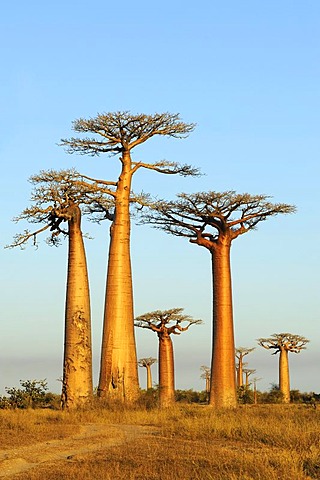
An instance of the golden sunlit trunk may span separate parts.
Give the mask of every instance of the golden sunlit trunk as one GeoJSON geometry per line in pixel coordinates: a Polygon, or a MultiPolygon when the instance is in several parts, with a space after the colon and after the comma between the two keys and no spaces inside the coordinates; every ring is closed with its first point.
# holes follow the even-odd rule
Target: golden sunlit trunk
{"type": "Polygon", "coordinates": [[[129,200],[131,185],[130,156],[123,154],[123,168],[118,184],[115,209],[115,217],[110,230],[110,241],[106,291],[104,322],[101,356],[100,375],[98,392],[101,397],[130,402],[136,400],[139,393],[138,372],[134,330],[133,295],[130,250],[130,223],[129,200]]]}
{"type": "Polygon", "coordinates": [[[62,404],[63,408],[73,408],[82,405],[90,399],[92,395],[92,360],[90,307],[89,286],[86,259],[84,245],[81,230],[81,213],[78,206],[74,205],[70,208],[71,219],[68,221],[69,237],[69,245],[65,321],[64,367],[63,372],[62,404]]]}
{"type": "Polygon", "coordinates": [[[243,362],[241,357],[240,356],[237,372],[237,385],[238,387],[242,387],[243,385],[243,362]]]}
{"type": "Polygon", "coordinates": [[[152,378],[151,369],[151,365],[147,364],[146,366],[147,374],[147,390],[152,389],[152,378]]]}
{"type": "Polygon", "coordinates": [[[285,348],[281,348],[280,350],[279,363],[279,388],[280,390],[283,394],[283,403],[290,403],[290,390],[289,369],[288,352],[285,348]]]}
{"type": "Polygon", "coordinates": [[[210,377],[206,377],[206,393],[209,393],[210,391],[210,377]]]}
{"type": "Polygon", "coordinates": [[[209,404],[217,408],[232,408],[237,406],[236,391],[235,366],[235,351],[232,302],[231,272],[230,263],[230,251],[231,241],[227,238],[221,238],[215,246],[215,248],[212,252],[213,286],[213,338],[212,355],[211,384],[209,404]]]}
{"type": "Polygon", "coordinates": [[[172,341],[169,335],[161,335],[160,333],[159,338],[159,402],[161,409],[172,405],[175,401],[174,369],[174,363],[173,346],[172,341]]]}

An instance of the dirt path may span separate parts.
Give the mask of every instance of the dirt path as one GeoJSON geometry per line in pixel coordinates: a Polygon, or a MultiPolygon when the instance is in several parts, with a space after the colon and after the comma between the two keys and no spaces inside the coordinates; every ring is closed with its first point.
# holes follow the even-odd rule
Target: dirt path
{"type": "Polygon", "coordinates": [[[17,448],[5,450],[0,450],[0,476],[1,478],[24,472],[51,461],[58,460],[67,461],[76,455],[96,452],[107,447],[115,446],[129,442],[150,432],[150,427],[131,425],[122,425],[112,426],[104,424],[89,424],[81,426],[80,433],[62,440],[53,440],[17,448]]]}

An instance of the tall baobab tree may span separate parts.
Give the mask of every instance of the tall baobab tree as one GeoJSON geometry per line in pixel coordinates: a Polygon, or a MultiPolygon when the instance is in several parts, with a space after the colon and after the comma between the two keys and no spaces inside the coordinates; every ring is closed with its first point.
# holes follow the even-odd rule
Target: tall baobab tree
{"type": "Polygon", "coordinates": [[[157,361],[156,359],[151,357],[146,357],[148,358],[141,358],[138,363],[139,366],[142,367],[146,368],[147,374],[147,390],[152,389],[152,379],[151,366],[157,361]]]}
{"type": "Polygon", "coordinates": [[[194,320],[191,316],[183,314],[183,308],[175,308],[163,311],[159,310],[143,314],[135,319],[135,326],[149,329],[157,333],[159,341],[159,357],[158,361],[159,369],[159,399],[160,407],[169,407],[175,400],[174,364],[173,343],[171,337],[172,334],[179,335],[183,332],[189,329],[190,325],[203,323],[201,320],[194,320]],[[186,322],[186,326],[181,326],[186,322]]]}
{"type": "Polygon", "coordinates": [[[104,196],[103,191],[95,185],[82,181],[80,175],[73,170],[66,170],[56,171],[50,170],[31,177],[30,182],[35,186],[31,196],[32,206],[22,211],[15,221],[25,220],[33,224],[41,224],[40,228],[34,231],[24,230],[24,232],[15,236],[14,241],[9,247],[24,246],[31,238],[35,246],[37,245],[37,236],[47,230],[51,231],[47,242],[52,245],[59,245],[60,237],[64,236],[68,238],[68,262],[65,313],[65,333],[62,390],[62,407],[67,408],[72,408],[83,405],[92,395],[92,365],[90,301],[88,276],[85,249],[81,227],[81,208],[92,205],[96,200],[107,208],[108,200],[104,196]],[[67,229],[63,228],[63,223],[67,223],[67,229]]]}
{"type": "Polygon", "coordinates": [[[237,349],[236,347],[235,354],[236,358],[238,361],[236,368],[237,375],[237,386],[238,388],[242,386],[243,386],[243,367],[244,365],[243,358],[255,349],[255,347],[251,348],[242,347],[238,347],[237,349]]]}
{"type": "Polygon", "coordinates": [[[82,134],[94,134],[90,137],[63,139],[61,144],[67,147],[67,152],[97,156],[105,153],[111,156],[119,155],[120,173],[118,180],[114,184],[114,199],[115,205],[110,233],[109,255],[106,288],[104,322],[102,341],[100,375],[98,389],[99,396],[119,399],[127,402],[136,400],[139,391],[136,350],[134,332],[133,296],[130,251],[130,215],[129,208],[132,179],[134,174],[142,168],[166,174],[197,175],[198,170],[189,166],[167,161],[149,163],[133,160],[131,154],[133,149],[155,136],[182,138],[188,135],[194,128],[194,124],[188,124],[181,121],[179,115],[166,113],[150,115],[140,114],[134,115],[129,112],[102,113],[91,119],[79,119],[73,122],[73,130],[82,134]]]}
{"type": "Polygon", "coordinates": [[[187,238],[191,243],[204,247],[209,250],[211,256],[213,287],[213,340],[211,374],[210,405],[217,407],[235,407],[237,403],[236,394],[235,365],[235,353],[231,279],[230,252],[232,241],[239,236],[255,228],[258,223],[272,216],[291,213],[295,211],[294,206],[283,204],[271,204],[268,196],[262,195],[237,194],[234,190],[221,193],[210,191],[191,194],[180,193],[176,201],[161,201],[155,202],[151,210],[144,214],[143,222],[151,224],[173,235],[187,238]]]}
{"type": "Polygon", "coordinates": [[[258,338],[258,344],[264,348],[270,350],[274,350],[273,355],[279,354],[279,388],[283,395],[283,403],[290,403],[290,384],[289,365],[288,352],[299,353],[306,348],[305,346],[309,341],[304,337],[299,335],[288,333],[272,334],[269,338],[258,338]]]}

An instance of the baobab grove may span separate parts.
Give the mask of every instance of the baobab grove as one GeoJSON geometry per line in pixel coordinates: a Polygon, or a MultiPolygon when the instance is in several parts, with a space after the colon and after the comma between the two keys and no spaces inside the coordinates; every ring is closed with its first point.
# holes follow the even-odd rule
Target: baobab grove
{"type": "Polygon", "coordinates": [[[114,158],[118,157],[120,172],[118,179],[113,182],[108,181],[114,200],[110,238],[107,272],[99,383],[98,392],[100,397],[117,399],[123,402],[133,402],[138,398],[139,389],[136,348],[134,330],[133,296],[130,243],[130,199],[133,175],[142,168],[169,175],[195,176],[199,174],[198,169],[189,165],[163,160],[151,163],[134,160],[131,155],[132,150],[155,136],[183,138],[193,131],[195,124],[182,122],[178,114],[163,113],[151,115],[135,114],[125,111],[99,114],[94,118],[85,119],[81,118],[73,121],[73,128],[76,133],[92,135],[61,140],[61,145],[65,146],[68,153],[78,153],[82,155],[97,156],[105,154],[114,158]]]}
{"type": "Polygon", "coordinates": [[[235,367],[235,351],[231,275],[230,253],[233,240],[247,232],[256,228],[258,223],[278,214],[289,214],[295,212],[295,206],[279,203],[271,203],[268,196],[262,195],[239,194],[233,191],[219,192],[210,191],[191,194],[182,193],[178,195],[176,201],[155,201],[149,211],[144,214],[142,222],[147,223],[172,235],[186,238],[193,244],[203,247],[209,251],[211,258],[212,274],[213,324],[210,400],[209,404],[217,408],[223,407],[230,408],[237,407],[235,367]]]}
{"type": "Polygon", "coordinates": [[[183,332],[187,331],[191,325],[198,324],[202,324],[202,319],[195,320],[190,316],[183,313],[183,308],[175,308],[167,310],[161,311],[160,310],[149,312],[139,316],[135,320],[135,327],[145,328],[157,333],[159,344],[158,352],[159,382],[159,401],[160,407],[167,407],[175,402],[174,356],[173,343],[170,335],[179,335],[183,332]]]}
{"type": "Polygon", "coordinates": [[[31,206],[26,208],[13,220],[17,222],[26,221],[30,224],[40,224],[39,228],[31,231],[27,229],[15,236],[14,241],[9,247],[25,247],[30,239],[34,246],[38,246],[38,236],[45,231],[50,232],[47,243],[55,246],[59,245],[61,237],[68,239],[68,264],[66,288],[64,353],[62,387],[62,407],[68,409],[77,407],[82,405],[91,399],[93,391],[92,378],[91,316],[89,285],[85,247],[81,227],[82,211],[97,202],[107,208],[111,201],[105,193],[105,187],[101,188],[91,182],[83,181],[79,173],[72,169],[57,171],[42,171],[38,174],[31,177],[30,182],[34,187],[31,196],[31,206]]]}

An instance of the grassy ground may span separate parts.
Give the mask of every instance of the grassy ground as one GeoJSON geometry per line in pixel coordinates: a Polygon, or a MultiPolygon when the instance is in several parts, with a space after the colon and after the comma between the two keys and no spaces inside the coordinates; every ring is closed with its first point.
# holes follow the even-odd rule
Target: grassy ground
{"type": "Polygon", "coordinates": [[[320,411],[303,406],[282,406],[274,405],[244,406],[234,411],[215,411],[209,407],[194,405],[183,405],[164,411],[154,410],[95,409],[70,413],[35,410],[25,411],[0,411],[0,449],[10,448],[14,445],[28,444],[54,438],[63,438],[76,432],[83,423],[95,423],[137,425],[148,425],[152,427],[150,435],[116,446],[100,450],[94,454],[75,456],[68,461],[42,466],[34,470],[11,477],[17,480],[69,480],[73,479],[136,480],[150,479],[173,480],[177,479],[186,480],[289,480],[320,479],[320,411]]]}

